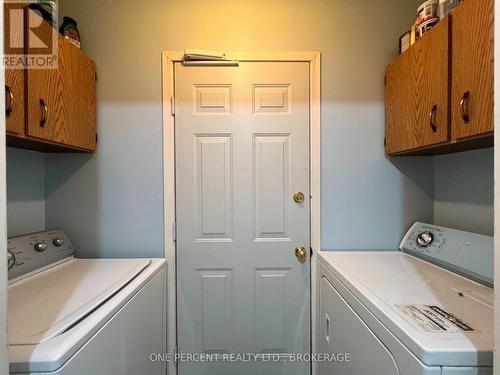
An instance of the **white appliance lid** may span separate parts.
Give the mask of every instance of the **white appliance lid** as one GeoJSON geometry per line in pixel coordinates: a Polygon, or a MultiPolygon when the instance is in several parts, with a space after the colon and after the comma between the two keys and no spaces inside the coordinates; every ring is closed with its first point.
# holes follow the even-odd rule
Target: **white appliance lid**
{"type": "Polygon", "coordinates": [[[493,306],[494,294],[492,289],[415,257],[398,251],[388,252],[327,252],[323,251],[319,253],[326,265],[353,294],[367,307],[424,363],[430,365],[491,366],[494,343],[493,331],[493,306]]]}
{"type": "Polygon", "coordinates": [[[8,313],[9,345],[35,345],[46,341],[64,332],[95,309],[118,291],[150,264],[151,260],[137,259],[69,259],[69,260],[46,270],[11,283],[8,288],[8,313]]]}

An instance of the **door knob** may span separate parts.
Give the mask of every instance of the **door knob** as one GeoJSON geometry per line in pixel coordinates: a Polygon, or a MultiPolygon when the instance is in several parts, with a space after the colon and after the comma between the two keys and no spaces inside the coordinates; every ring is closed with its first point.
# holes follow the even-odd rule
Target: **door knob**
{"type": "Polygon", "coordinates": [[[295,192],[293,196],[294,201],[297,203],[303,203],[305,198],[304,194],[301,192],[295,192]]]}
{"type": "Polygon", "coordinates": [[[295,255],[300,262],[304,262],[307,256],[307,252],[305,247],[301,246],[295,248],[295,255]]]}

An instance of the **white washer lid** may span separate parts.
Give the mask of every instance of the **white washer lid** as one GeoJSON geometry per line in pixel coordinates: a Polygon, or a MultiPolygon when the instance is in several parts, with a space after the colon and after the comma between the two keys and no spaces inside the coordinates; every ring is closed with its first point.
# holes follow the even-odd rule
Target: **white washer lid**
{"type": "Polygon", "coordinates": [[[425,364],[431,366],[492,366],[494,342],[493,307],[494,294],[492,289],[415,257],[398,251],[386,252],[369,251],[331,252],[321,251],[319,254],[327,268],[404,344],[425,364]],[[433,322],[434,316],[425,316],[428,312],[421,313],[423,306],[431,306],[441,310],[441,320],[433,322]],[[458,329],[457,324],[452,324],[455,318],[473,328],[472,331],[458,329]],[[444,319],[442,314],[450,313],[450,319],[444,319]],[[438,327],[444,322],[446,326],[438,327]]]}
{"type": "Polygon", "coordinates": [[[63,263],[10,284],[8,288],[8,313],[9,345],[35,345],[46,341],[60,334],[76,323],[113,295],[150,264],[150,260],[138,259],[71,259],[63,263]]]}

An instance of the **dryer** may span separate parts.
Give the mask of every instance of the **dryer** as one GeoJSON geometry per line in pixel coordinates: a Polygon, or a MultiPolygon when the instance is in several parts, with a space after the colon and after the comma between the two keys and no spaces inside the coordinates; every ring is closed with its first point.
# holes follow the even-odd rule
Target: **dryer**
{"type": "Polygon", "coordinates": [[[318,374],[361,375],[481,375],[492,374],[494,338],[493,327],[493,238],[417,222],[403,238],[399,251],[321,251],[318,256],[318,292],[319,304],[317,320],[318,352],[340,354],[337,358],[348,359],[323,361],[318,364],[318,374]]]}
{"type": "Polygon", "coordinates": [[[166,374],[165,363],[151,361],[151,353],[166,353],[166,265],[164,259],[80,259],[73,257],[74,249],[68,236],[62,230],[52,230],[8,239],[9,284],[8,289],[8,329],[10,374],[72,374],[166,374]]]}

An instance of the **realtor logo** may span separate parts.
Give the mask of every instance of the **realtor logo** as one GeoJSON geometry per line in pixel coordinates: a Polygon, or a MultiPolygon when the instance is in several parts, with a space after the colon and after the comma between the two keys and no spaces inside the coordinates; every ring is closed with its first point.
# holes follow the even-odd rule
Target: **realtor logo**
{"type": "Polygon", "coordinates": [[[57,69],[58,61],[58,52],[57,11],[57,4],[53,1],[47,1],[29,6],[27,5],[33,4],[32,0],[4,0],[5,37],[4,42],[5,47],[4,64],[5,69],[57,69]]]}

